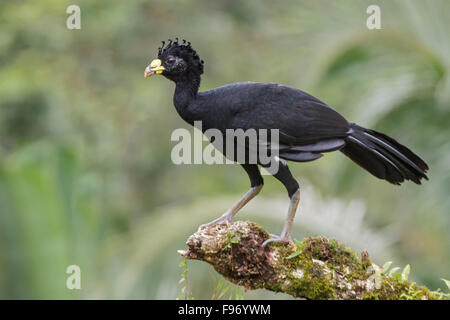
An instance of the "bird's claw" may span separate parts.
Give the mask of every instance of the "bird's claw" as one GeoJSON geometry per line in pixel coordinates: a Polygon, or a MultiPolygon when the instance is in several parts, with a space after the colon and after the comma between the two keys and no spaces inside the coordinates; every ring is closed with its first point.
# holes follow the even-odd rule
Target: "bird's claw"
{"type": "Polygon", "coordinates": [[[232,223],[232,219],[229,215],[225,214],[220,217],[208,223],[200,225],[200,229],[224,222],[228,223],[226,224],[230,224],[232,223]]]}
{"type": "Polygon", "coordinates": [[[290,237],[282,238],[281,236],[270,234],[270,238],[264,241],[262,245],[264,247],[265,247],[270,243],[276,242],[277,243],[292,243],[292,239],[291,241],[290,237]]]}

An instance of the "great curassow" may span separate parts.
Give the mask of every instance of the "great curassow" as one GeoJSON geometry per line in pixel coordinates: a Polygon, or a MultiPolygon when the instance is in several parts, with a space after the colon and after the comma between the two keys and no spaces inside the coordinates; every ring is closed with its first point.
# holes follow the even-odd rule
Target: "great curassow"
{"type": "MultiPolygon", "coordinates": [[[[277,129],[279,133],[278,157],[279,167],[273,174],[286,188],[291,199],[287,217],[281,236],[273,236],[264,243],[292,241],[290,235],[294,218],[300,199],[299,185],[290,172],[286,160],[297,162],[313,161],[321,157],[322,153],[338,150],[376,177],[398,185],[408,179],[419,185],[422,178],[428,179],[426,175],[428,168],[427,164],[409,149],[385,134],[350,123],[341,115],[325,103],[301,90],[273,83],[238,82],[199,93],[200,82],[204,67],[204,63],[189,43],[175,41],[169,40],[168,44],[163,43],[158,52],[158,56],[144,71],[145,78],[159,73],[176,84],[173,100],[176,110],[185,121],[193,125],[195,121],[202,121],[202,130],[214,127],[224,134],[227,129],[277,129]]],[[[231,209],[208,225],[231,220],[240,209],[260,192],[264,181],[257,165],[265,166],[258,161],[257,163],[240,163],[250,178],[251,188],[231,209]]],[[[245,146],[247,152],[254,150],[245,146]]]]}

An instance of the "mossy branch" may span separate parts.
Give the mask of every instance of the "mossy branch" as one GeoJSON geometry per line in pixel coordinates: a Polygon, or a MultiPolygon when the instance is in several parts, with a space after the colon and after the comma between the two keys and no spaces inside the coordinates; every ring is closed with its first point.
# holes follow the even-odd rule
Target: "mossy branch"
{"type": "Polygon", "coordinates": [[[310,237],[305,239],[297,245],[290,244],[272,243],[264,248],[261,244],[270,237],[263,228],[253,222],[245,221],[237,221],[230,224],[224,223],[201,228],[187,240],[188,250],[179,252],[186,258],[204,261],[212,265],[215,270],[231,282],[244,287],[249,290],[262,288],[276,292],[283,292],[292,296],[310,299],[438,299],[436,295],[426,288],[398,277],[392,277],[370,262],[367,251],[363,251],[360,257],[335,241],[322,237],[310,237]]]}

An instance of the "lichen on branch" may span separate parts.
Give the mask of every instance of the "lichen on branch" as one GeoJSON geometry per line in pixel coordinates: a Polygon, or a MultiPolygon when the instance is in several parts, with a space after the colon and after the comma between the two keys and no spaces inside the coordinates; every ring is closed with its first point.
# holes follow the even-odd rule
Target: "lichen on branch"
{"type": "Polygon", "coordinates": [[[261,227],[255,223],[248,221],[237,221],[232,223],[223,223],[210,226],[202,227],[187,240],[188,249],[180,252],[185,258],[204,261],[212,265],[215,270],[231,282],[244,287],[249,290],[262,288],[276,292],[282,292],[295,297],[311,299],[438,299],[436,295],[426,288],[404,279],[393,277],[383,273],[382,269],[371,262],[366,251],[361,254],[361,258],[338,242],[324,237],[308,237],[295,245],[291,243],[271,243],[263,248],[262,243],[269,238],[269,234],[261,227]]]}

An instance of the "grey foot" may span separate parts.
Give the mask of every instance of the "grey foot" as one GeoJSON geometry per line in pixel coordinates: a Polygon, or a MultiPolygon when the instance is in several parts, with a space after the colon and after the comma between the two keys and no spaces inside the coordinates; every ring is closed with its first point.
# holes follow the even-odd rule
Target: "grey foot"
{"type": "Polygon", "coordinates": [[[231,223],[232,223],[232,218],[230,215],[226,214],[225,214],[220,217],[208,223],[204,224],[201,225],[200,228],[204,228],[207,227],[224,222],[231,223]]]}
{"type": "Polygon", "coordinates": [[[262,246],[265,247],[267,246],[267,244],[275,242],[280,243],[293,243],[293,242],[290,237],[290,236],[281,238],[281,236],[270,234],[270,238],[263,242],[262,246]]]}

